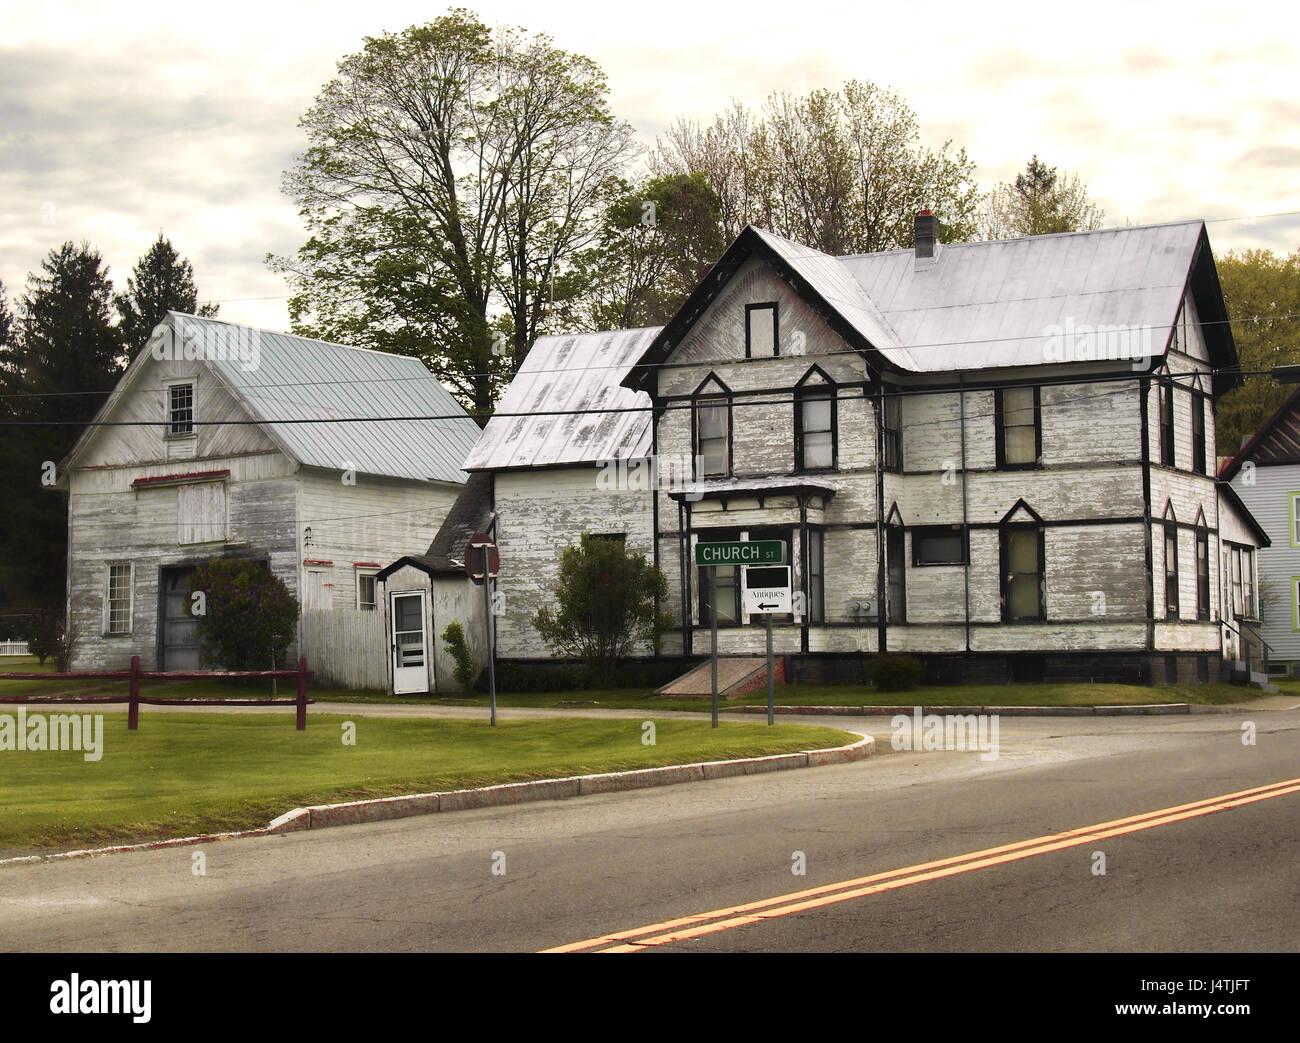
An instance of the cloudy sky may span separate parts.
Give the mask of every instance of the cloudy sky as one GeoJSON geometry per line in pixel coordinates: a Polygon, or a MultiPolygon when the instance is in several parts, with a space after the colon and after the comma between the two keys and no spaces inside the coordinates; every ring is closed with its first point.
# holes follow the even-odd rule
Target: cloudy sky
{"type": "MultiPolygon", "coordinates": [[[[1083,179],[1111,225],[1206,218],[1215,252],[1259,246],[1289,253],[1300,245],[1300,105],[1296,83],[1300,16],[1292,5],[1159,4],[1095,0],[1087,5],[932,3],[926,5],[753,0],[745,6],[664,0],[640,4],[464,0],[485,21],[549,33],[560,47],[594,58],[610,79],[612,109],[636,128],[647,145],[679,116],[708,121],[735,97],[756,108],[771,91],[836,88],[851,77],[896,88],[917,112],[926,143],[964,145],[985,185],[1012,178],[1032,154],[1083,179]]],[[[0,277],[12,302],[47,252],[66,240],[87,240],[101,250],[118,286],[160,230],[193,262],[201,298],[220,301],[223,318],[286,329],[285,283],[263,263],[266,254],[291,254],[304,239],[295,209],[280,192],[280,176],[305,144],[296,122],[343,55],[359,51],[362,38],[432,20],[445,10],[435,3],[387,0],[359,3],[231,0],[201,5],[123,0],[113,4],[51,0],[40,4],[6,4],[0,14],[0,277]]]]}

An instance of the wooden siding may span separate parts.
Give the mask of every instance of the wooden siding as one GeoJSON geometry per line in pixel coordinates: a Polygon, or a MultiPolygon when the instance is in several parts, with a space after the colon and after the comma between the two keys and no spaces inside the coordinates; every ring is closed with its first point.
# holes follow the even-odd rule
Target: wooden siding
{"type": "Polygon", "coordinates": [[[498,473],[495,478],[494,502],[498,517],[497,537],[501,560],[499,587],[503,602],[497,633],[498,654],[504,657],[546,657],[550,654],[531,623],[539,606],[552,603],[558,582],[560,558],[565,547],[577,544],[582,533],[624,533],[628,551],[653,555],[650,491],[598,487],[599,468],[581,467],[498,473]]]}

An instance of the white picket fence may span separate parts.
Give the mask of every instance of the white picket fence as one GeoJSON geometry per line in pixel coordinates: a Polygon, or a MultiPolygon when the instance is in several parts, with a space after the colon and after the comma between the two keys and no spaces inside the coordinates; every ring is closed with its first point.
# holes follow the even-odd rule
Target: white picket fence
{"type": "Polygon", "coordinates": [[[310,684],[329,687],[386,690],[388,685],[386,628],[383,614],[376,610],[303,610],[301,616],[302,653],[308,660],[308,666],[315,676],[310,684]]]}
{"type": "Polygon", "coordinates": [[[30,654],[27,642],[17,641],[0,641],[0,656],[26,656],[30,654]]]}

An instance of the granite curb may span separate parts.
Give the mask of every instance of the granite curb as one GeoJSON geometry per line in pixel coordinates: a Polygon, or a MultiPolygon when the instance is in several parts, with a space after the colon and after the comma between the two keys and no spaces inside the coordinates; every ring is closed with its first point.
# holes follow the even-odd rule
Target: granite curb
{"type": "Polygon", "coordinates": [[[853,762],[874,755],[875,740],[865,734],[856,742],[843,747],[726,761],[717,761],[506,784],[479,788],[401,796],[292,809],[261,828],[232,832],[214,833],[135,844],[0,859],[0,866],[40,863],[135,851],[151,850],[250,837],[282,835],[305,830],[380,821],[438,813],[633,790],[689,782],[853,762]]]}

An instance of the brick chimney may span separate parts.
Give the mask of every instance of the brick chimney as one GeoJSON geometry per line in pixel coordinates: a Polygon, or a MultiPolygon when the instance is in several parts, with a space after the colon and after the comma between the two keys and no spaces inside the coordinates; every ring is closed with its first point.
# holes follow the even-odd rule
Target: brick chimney
{"type": "Polygon", "coordinates": [[[939,243],[939,234],[938,221],[931,210],[927,209],[919,212],[915,217],[914,231],[915,251],[916,260],[931,259],[937,256],[939,243]]]}

